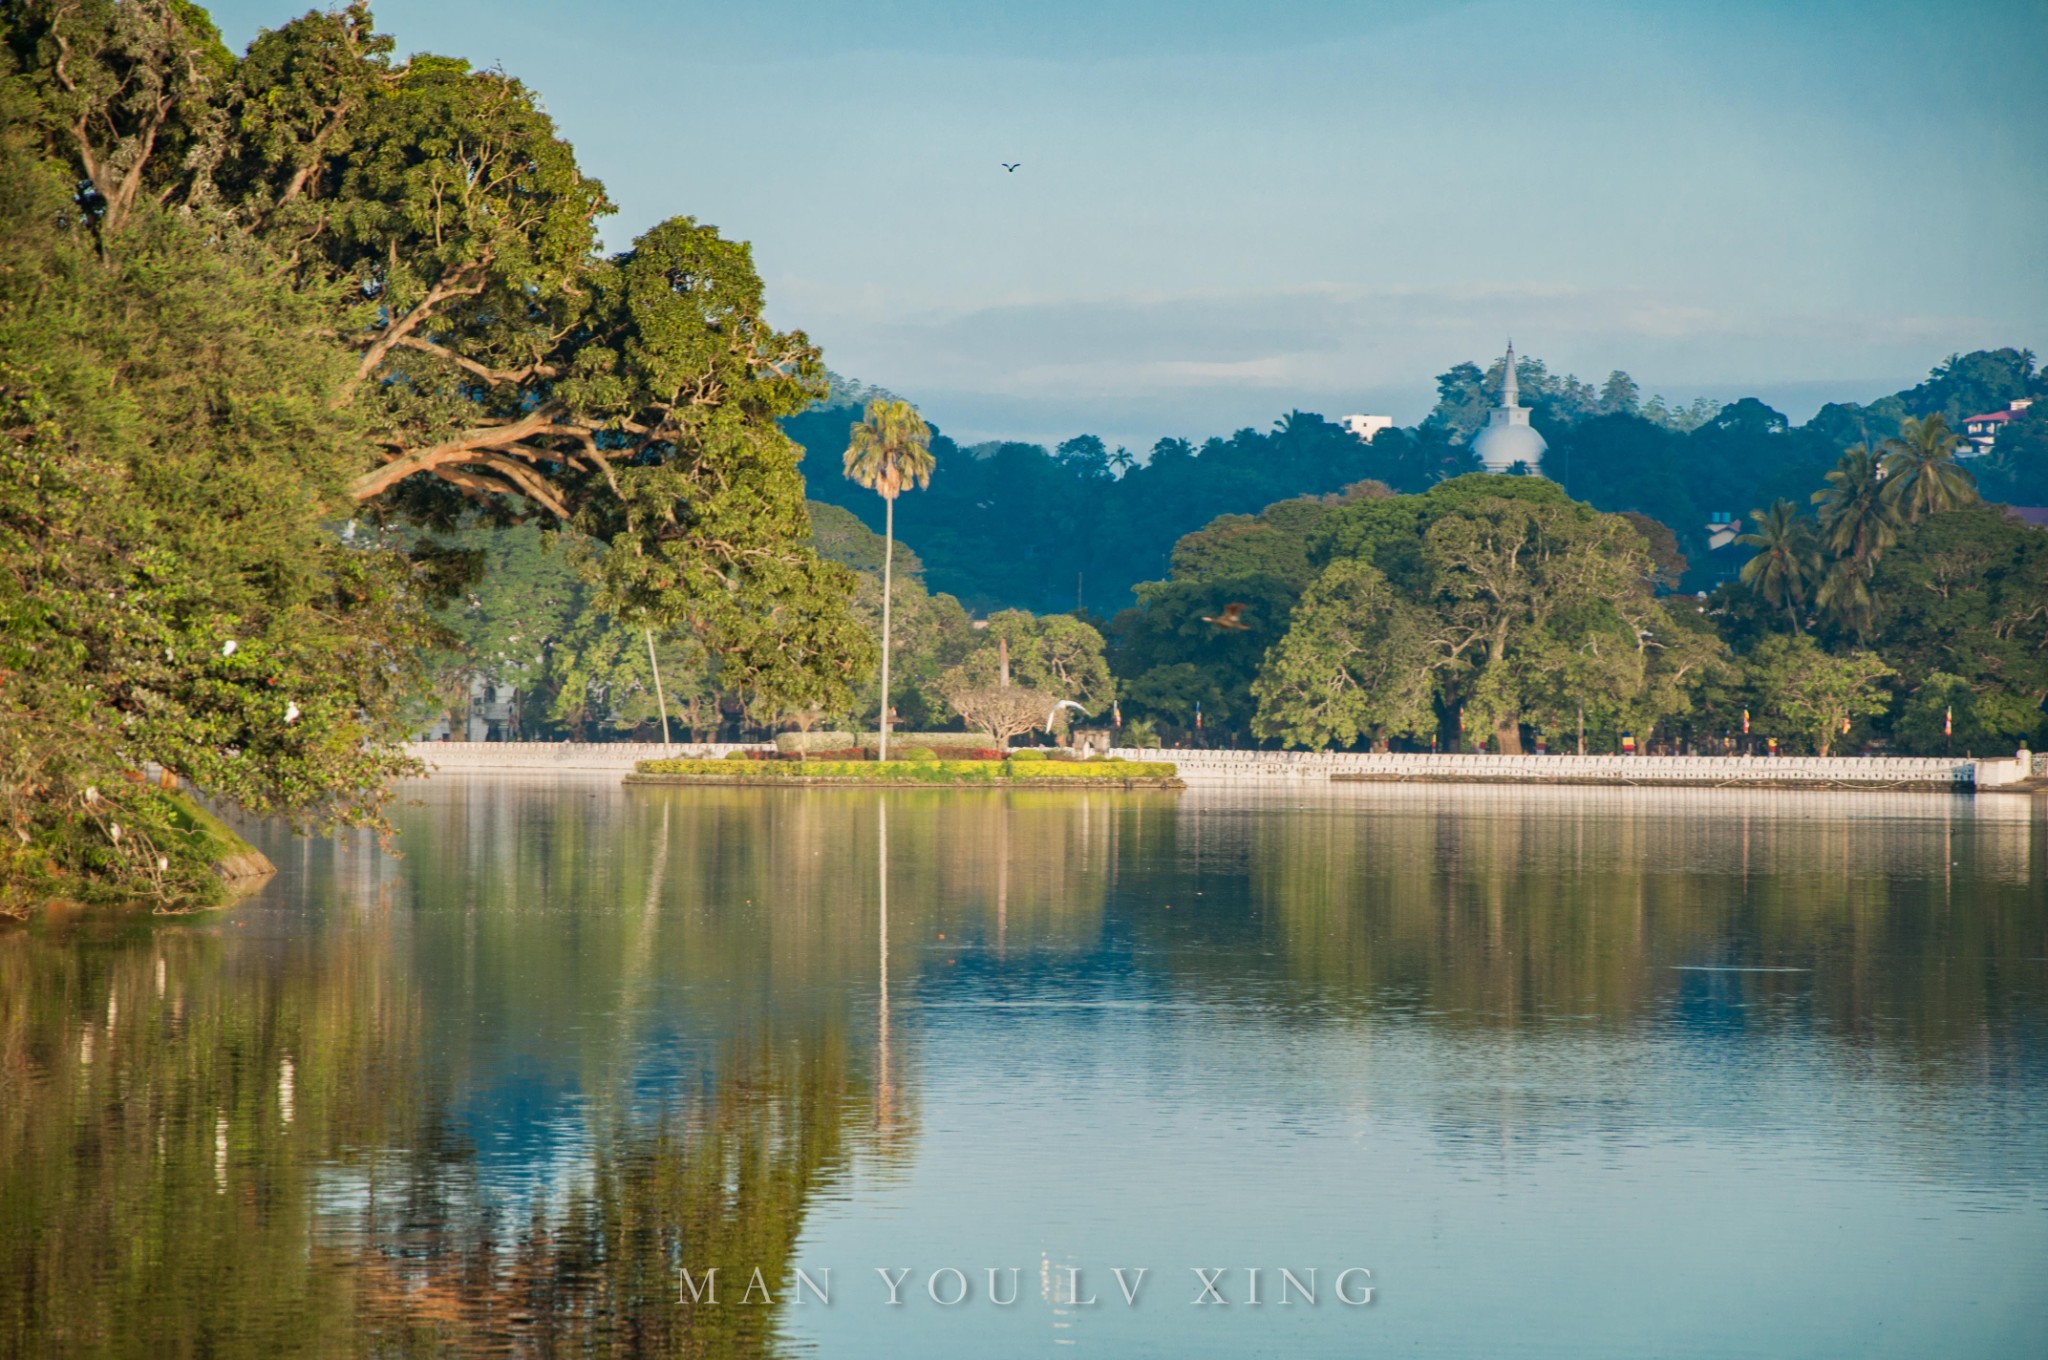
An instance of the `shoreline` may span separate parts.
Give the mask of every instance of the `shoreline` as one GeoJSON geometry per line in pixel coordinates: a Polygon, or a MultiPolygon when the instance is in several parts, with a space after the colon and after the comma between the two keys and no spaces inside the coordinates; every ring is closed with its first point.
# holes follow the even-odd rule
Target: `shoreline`
{"type": "MultiPolygon", "coordinates": [[[[1114,748],[1108,757],[1129,762],[1171,762],[1181,783],[1193,786],[1383,783],[1465,783],[1485,785],[1556,785],[1605,787],[1780,788],[1849,791],[1924,791],[2032,794],[2048,793],[2048,755],[1986,760],[1967,757],[1524,755],[1314,752],[1114,748]]],[[[667,758],[715,759],[730,752],[768,749],[766,744],[535,743],[414,743],[406,748],[435,774],[578,773],[629,775],[644,760],[667,758]]],[[[757,783],[793,784],[793,776],[761,777],[757,783]]],[[[851,779],[839,783],[880,786],[878,779],[851,779]]],[[[704,782],[739,783],[736,777],[721,776],[704,782]]]]}

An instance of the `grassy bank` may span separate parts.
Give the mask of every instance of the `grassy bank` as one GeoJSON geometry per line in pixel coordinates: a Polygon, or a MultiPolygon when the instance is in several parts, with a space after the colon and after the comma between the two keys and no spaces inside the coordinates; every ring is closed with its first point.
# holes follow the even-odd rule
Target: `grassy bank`
{"type": "Polygon", "coordinates": [[[937,760],[861,761],[665,759],[641,761],[625,782],[641,784],[840,785],[916,786],[1169,788],[1182,787],[1174,765],[1164,762],[1016,760],[937,760]]]}
{"type": "Polygon", "coordinates": [[[268,859],[187,792],[150,787],[122,787],[89,803],[78,799],[63,836],[46,844],[23,846],[0,859],[0,919],[26,920],[42,907],[59,903],[96,908],[147,907],[162,914],[220,907],[276,871],[268,859]]]}

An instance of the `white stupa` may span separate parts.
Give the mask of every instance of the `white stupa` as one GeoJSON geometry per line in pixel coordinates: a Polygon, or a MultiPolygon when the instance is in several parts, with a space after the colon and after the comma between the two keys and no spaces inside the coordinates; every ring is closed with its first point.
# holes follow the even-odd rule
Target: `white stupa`
{"type": "Polygon", "coordinates": [[[1490,412],[1489,423],[1474,437],[1473,448],[1488,473],[1507,474],[1518,461],[1532,474],[1539,475],[1542,456],[1548,447],[1546,441],[1530,424],[1530,412],[1519,406],[1514,350],[1510,341],[1507,351],[1501,405],[1490,412]]]}

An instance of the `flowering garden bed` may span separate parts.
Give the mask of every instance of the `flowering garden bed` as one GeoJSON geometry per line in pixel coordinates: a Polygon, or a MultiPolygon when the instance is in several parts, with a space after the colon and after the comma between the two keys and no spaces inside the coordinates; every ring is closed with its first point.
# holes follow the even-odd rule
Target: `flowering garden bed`
{"type": "Polygon", "coordinates": [[[663,759],[640,761],[625,781],[630,784],[694,784],[798,786],[821,785],[1173,788],[1183,787],[1171,763],[1100,760],[1018,759],[1014,757],[1001,759],[857,760],[663,759]]]}

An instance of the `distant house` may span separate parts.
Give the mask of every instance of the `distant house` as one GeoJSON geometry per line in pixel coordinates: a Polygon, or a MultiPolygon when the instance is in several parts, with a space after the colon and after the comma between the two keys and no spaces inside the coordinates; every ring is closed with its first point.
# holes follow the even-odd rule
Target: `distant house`
{"type": "Polygon", "coordinates": [[[1369,444],[1379,432],[1391,428],[1393,424],[1393,417],[1377,415],[1352,414],[1341,417],[1340,424],[1361,441],[1369,444]]]}
{"type": "Polygon", "coordinates": [[[460,737],[452,732],[445,712],[416,736],[416,740],[428,742],[453,740],[484,742],[515,740],[518,730],[518,692],[515,686],[497,683],[478,677],[471,679],[468,700],[468,714],[460,737]]]}
{"type": "Polygon", "coordinates": [[[2016,418],[2030,407],[2032,399],[2014,399],[2005,410],[1964,417],[1963,425],[1967,443],[1965,447],[1957,451],[1959,457],[1974,457],[1991,453],[1998,434],[2005,424],[2016,418]]]}
{"type": "Polygon", "coordinates": [[[1713,512],[1709,517],[1705,526],[1708,537],[1708,545],[1711,552],[1731,545],[1742,531],[1742,517],[1728,512],[1713,512]]]}

